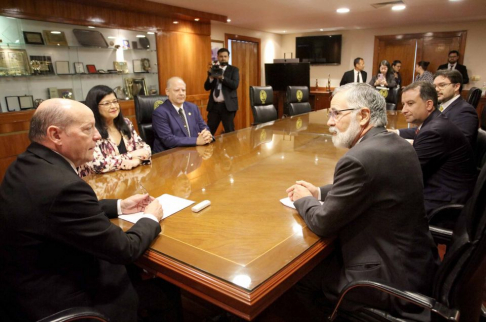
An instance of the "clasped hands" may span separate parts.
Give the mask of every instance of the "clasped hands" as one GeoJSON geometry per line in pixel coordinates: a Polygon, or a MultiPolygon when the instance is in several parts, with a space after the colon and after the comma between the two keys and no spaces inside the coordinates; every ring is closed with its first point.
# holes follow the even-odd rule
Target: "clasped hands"
{"type": "Polygon", "coordinates": [[[302,198],[307,196],[311,196],[317,199],[318,199],[318,189],[320,189],[316,187],[312,184],[302,180],[299,180],[293,185],[286,190],[288,194],[289,199],[294,202],[295,201],[302,198]]]}
{"type": "Polygon", "coordinates": [[[153,215],[160,221],[163,217],[163,210],[161,205],[159,201],[148,194],[137,194],[128,198],[121,200],[120,206],[123,214],[131,214],[135,213],[142,212],[153,215]]]}
{"type": "Polygon", "coordinates": [[[198,133],[197,142],[196,140],[196,145],[203,145],[211,143],[213,141],[213,137],[211,133],[207,129],[203,129],[202,131],[198,133]]]}
{"type": "Polygon", "coordinates": [[[132,159],[130,160],[123,160],[122,163],[122,167],[120,167],[124,170],[129,170],[134,168],[138,166],[142,163],[142,160],[149,160],[150,158],[150,152],[146,149],[143,148],[130,152],[132,159]]]}

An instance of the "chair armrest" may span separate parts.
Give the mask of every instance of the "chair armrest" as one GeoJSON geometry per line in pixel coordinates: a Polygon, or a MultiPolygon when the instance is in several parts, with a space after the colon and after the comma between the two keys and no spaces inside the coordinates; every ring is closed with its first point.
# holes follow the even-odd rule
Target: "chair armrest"
{"type": "Polygon", "coordinates": [[[336,318],[339,307],[348,292],[354,289],[363,287],[366,288],[373,288],[408,302],[436,313],[446,319],[452,321],[459,321],[459,311],[455,309],[451,309],[434,299],[424,295],[407,291],[403,291],[391,286],[372,281],[365,281],[355,281],[350,283],[342,290],[337,303],[328,321],[332,321],[336,318]]]}
{"type": "Polygon", "coordinates": [[[61,311],[49,316],[37,321],[38,322],[62,322],[75,321],[81,319],[87,319],[87,318],[98,321],[109,322],[110,320],[105,316],[95,309],[88,307],[74,307],[61,311]]]}
{"type": "Polygon", "coordinates": [[[429,228],[434,239],[438,244],[444,244],[448,245],[452,238],[452,234],[456,223],[465,205],[459,204],[448,204],[440,207],[434,210],[431,214],[429,220],[429,228]]]}

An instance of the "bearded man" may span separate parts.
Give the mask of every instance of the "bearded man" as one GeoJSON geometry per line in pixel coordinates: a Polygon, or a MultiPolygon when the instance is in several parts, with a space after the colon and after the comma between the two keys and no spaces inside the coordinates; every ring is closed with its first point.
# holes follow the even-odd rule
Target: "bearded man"
{"type": "MultiPolygon", "coordinates": [[[[392,284],[399,288],[424,294],[431,293],[431,285],[438,263],[437,250],[429,231],[424,206],[422,174],[417,156],[412,146],[402,138],[387,132],[386,103],[378,91],[366,84],[352,83],[336,89],[333,95],[327,123],[335,146],[350,149],[336,164],[333,183],[319,188],[305,181],[298,181],[287,190],[288,195],[310,229],[319,236],[326,237],[336,236],[334,252],[298,283],[296,290],[311,317],[318,321],[323,321],[327,314],[325,308],[332,308],[340,292],[348,283],[358,280],[378,281],[392,284]]],[[[420,311],[408,312],[408,308],[396,299],[370,289],[358,289],[347,296],[341,307],[351,311],[364,306],[387,310],[399,316],[425,320],[430,312],[420,311]]]]}

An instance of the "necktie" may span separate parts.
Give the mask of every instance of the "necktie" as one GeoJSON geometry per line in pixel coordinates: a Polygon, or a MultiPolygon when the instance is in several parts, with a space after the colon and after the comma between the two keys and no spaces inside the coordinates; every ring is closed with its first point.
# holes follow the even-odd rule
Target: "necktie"
{"type": "Polygon", "coordinates": [[[360,83],[360,72],[358,72],[357,75],[357,83],[360,83]]]}
{"type": "Polygon", "coordinates": [[[220,85],[221,87],[220,82],[218,78],[216,85],[215,93],[215,97],[219,97],[220,93],[220,85]]]}
{"type": "Polygon", "coordinates": [[[415,131],[415,135],[417,136],[420,130],[418,126],[415,131]]]}
{"type": "Polygon", "coordinates": [[[444,109],[443,104],[442,106],[441,104],[439,108],[439,109],[441,113],[444,109]]]}
{"type": "Polygon", "coordinates": [[[450,65],[450,70],[453,70],[453,65],[450,65]]]}
{"type": "Polygon", "coordinates": [[[180,116],[182,121],[184,125],[185,133],[189,136],[188,128],[186,120],[184,116],[183,110],[182,106],[179,110],[179,116],[180,116]]]}

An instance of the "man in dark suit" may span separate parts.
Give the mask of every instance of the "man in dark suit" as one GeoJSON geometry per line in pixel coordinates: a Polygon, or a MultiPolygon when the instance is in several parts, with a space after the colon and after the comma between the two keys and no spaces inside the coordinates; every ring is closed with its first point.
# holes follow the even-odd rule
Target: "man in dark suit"
{"type": "Polygon", "coordinates": [[[234,119],[238,106],[237,89],[239,85],[239,69],[234,66],[228,65],[229,57],[229,51],[225,48],[218,49],[218,64],[223,70],[223,75],[211,77],[212,64],[210,64],[207,78],[204,85],[206,91],[210,90],[209,100],[207,105],[208,117],[208,125],[212,134],[214,135],[221,121],[223,125],[225,133],[234,132],[234,119]]]}
{"type": "MultiPolygon", "coordinates": [[[[407,290],[430,294],[431,284],[437,265],[437,250],[429,232],[424,210],[422,177],[415,151],[409,143],[384,129],[387,122],[385,100],[374,88],[366,84],[349,84],[335,90],[331,103],[328,122],[334,146],[351,149],[337,162],[333,183],[319,188],[305,181],[298,181],[286,191],[299,213],[313,232],[322,237],[337,236],[335,251],[311,272],[299,283],[297,290],[305,305],[313,311],[310,315],[318,321],[325,320],[320,308],[334,305],[341,290],[349,283],[355,280],[367,280],[388,282],[407,290]],[[319,200],[325,201],[321,206],[319,200]]],[[[363,305],[391,310],[400,315],[407,310],[396,300],[372,291],[359,290],[342,305],[351,310],[363,305]]]]}
{"type": "Polygon", "coordinates": [[[416,82],[403,89],[402,94],[403,107],[402,112],[407,122],[416,125],[418,129],[413,144],[421,166],[423,175],[425,207],[428,216],[435,208],[452,203],[465,203],[473,191],[477,173],[472,148],[463,134],[452,122],[436,109],[437,103],[437,93],[433,85],[427,82],[416,82]]]}
{"type": "Polygon", "coordinates": [[[53,98],[42,103],[32,117],[29,137],[32,143],[10,166],[0,188],[0,281],[2,288],[0,295],[0,311],[8,316],[1,316],[4,321],[35,321],[67,308],[85,306],[94,307],[114,321],[137,321],[138,297],[130,281],[124,264],[131,263],[143,254],[152,241],[161,231],[159,222],[162,217],[162,208],[158,201],[146,195],[136,195],[123,200],[99,200],[89,185],[78,177],[75,168],[92,159],[94,147],[100,135],[95,126],[94,115],[88,107],[76,101],[53,98]],[[143,211],[146,215],[126,232],[110,222],[110,217],[143,211]]]}
{"type": "Polygon", "coordinates": [[[204,145],[213,141],[213,138],[196,105],[185,101],[186,97],[186,85],[182,79],[178,77],[172,77],[167,82],[166,94],[169,98],[153,112],[152,120],[155,137],[154,142],[154,152],[158,152],[180,146],[189,146],[204,145]]]}
{"type": "Polygon", "coordinates": [[[340,83],[340,87],[346,84],[355,82],[358,83],[366,83],[367,75],[367,74],[364,70],[365,65],[363,59],[359,57],[358,57],[354,59],[354,69],[346,72],[344,73],[340,83]]]}
{"type": "MultiPolygon", "coordinates": [[[[475,109],[459,95],[462,81],[462,75],[456,70],[439,70],[434,77],[434,83],[438,96],[439,110],[464,134],[470,145],[474,148],[477,136],[479,120],[475,109]]],[[[410,128],[408,129],[400,129],[399,132],[400,136],[407,139],[414,139],[416,128],[410,128]]]]}
{"type": "Polygon", "coordinates": [[[463,84],[467,84],[469,83],[469,79],[466,66],[458,63],[459,55],[460,55],[458,51],[457,50],[453,50],[449,52],[448,59],[448,63],[439,66],[437,70],[456,70],[460,72],[462,76],[463,80],[463,84]]]}

